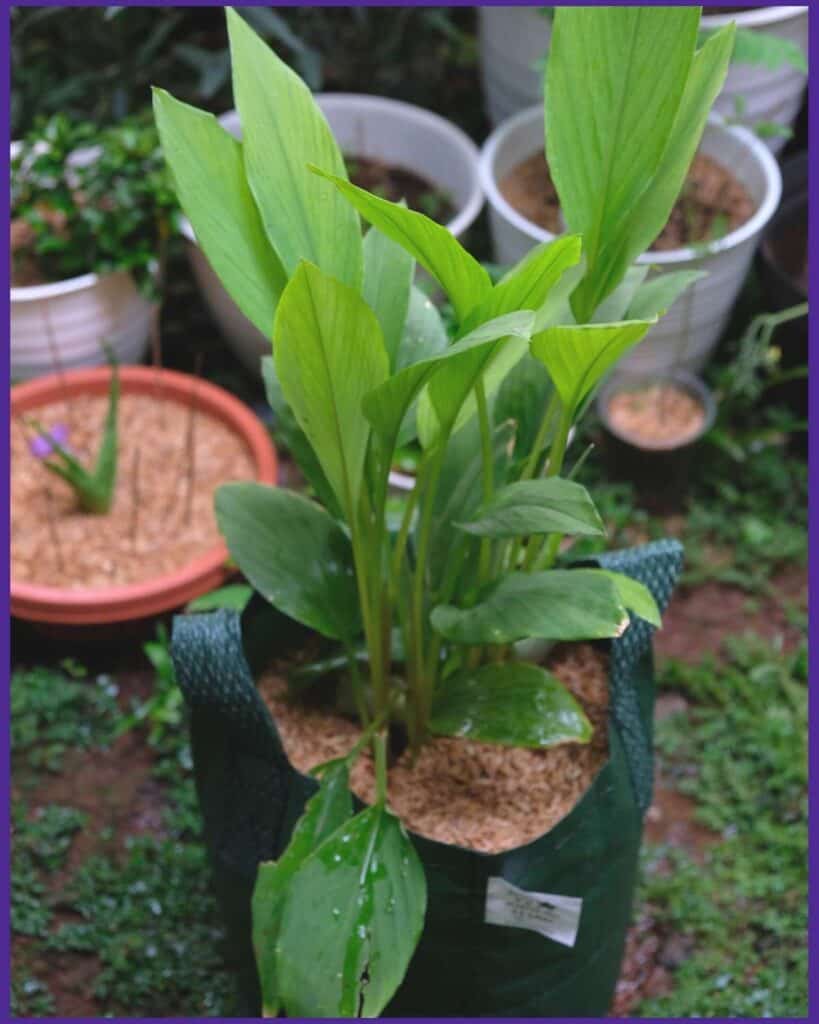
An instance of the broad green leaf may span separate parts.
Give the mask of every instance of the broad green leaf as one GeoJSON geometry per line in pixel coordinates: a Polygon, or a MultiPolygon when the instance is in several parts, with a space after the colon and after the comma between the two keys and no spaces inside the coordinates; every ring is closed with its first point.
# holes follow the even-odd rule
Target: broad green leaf
{"type": "Polygon", "coordinates": [[[435,374],[419,400],[418,413],[418,431],[422,446],[429,447],[441,437],[447,437],[461,427],[469,419],[474,406],[473,390],[480,379],[484,378],[487,394],[491,394],[500,384],[506,373],[527,351],[535,314],[529,310],[510,314],[477,328],[468,338],[476,338],[484,332],[497,338],[491,345],[475,344],[457,361],[443,365],[435,374]],[[499,337],[497,332],[501,324],[508,325],[508,331],[499,337]],[[493,374],[495,360],[500,363],[493,374]],[[469,401],[468,408],[462,408],[469,401]]]}
{"type": "MultiPolygon", "coordinates": [[[[504,341],[492,358],[482,376],[483,387],[489,404],[493,401],[494,397],[506,378],[529,352],[529,341],[524,337],[513,337],[504,341]]],[[[477,412],[477,400],[473,389],[466,397],[460,408],[453,427],[453,432],[459,431],[477,412]]]]}
{"type": "MultiPolygon", "coordinates": [[[[568,228],[583,236],[588,272],[571,299],[578,322],[586,322],[603,299],[614,290],[626,269],[647,245],[637,234],[645,231],[644,195],[663,160],[694,55],[700,11],[696,8],[641,7],[621,8],[557,8],[545,78],[546,153],[568,228]]],[[[648,241],[659,234],[664,218],[648,241]]]]}
{"type": "Polygon", "coordinates": [[[299,425],[290,407],[285,399],[276,371],[273,356],[263,356],[261,360],[262,373],[267,401],[274,413],[277,433],[281,438],[321,504],[336,518],[342,518],[341,506],[306,435],[299,425]]]}
{"type": "Polygon", "coordinates": [[[367,233],[364,240],[364,278],[362,292],[364,299],[377,316],[382,329],[385,347],[391,368],[395,366],[405,327],[415,266],[413,258],[400,246],[373,227],[367,233]]]}
{"type": "Polygon", "coordinates": [[[449,338],[437,307],[421,289],[414,285],[411,289],[407,315],[395,362],[395,372],[442,352],[449,345],[449,338]]]}
{"type": "Polygon", "coordinates": [[[492,500],[467,521],[455,524],[461,529],[476,536],[505,538],[535,534],[557,533],[579,535],[605,535],[605,527],[585,487],[560,477],[511,482],[496,493],[492,500]]]}
{"type": "Polygon", "coordinates": [[[315,162],[346,179],[345,163],[329,127],[305,83],[262,41],[240,15],[228,7],[227,20],[232,63],[234,95],[242,126],[244,158],[247,178],[268,236],[288,274],[293,274],[301,259],[312,261],[326,273],[357,289],[361,285],[363,264],[361,230],[358,217],[332,186],[308,172],[307,163],[315,162]]]}
{"type": "Polygon", "coordinates": [[[607,574],[614,584],[623,603],[627,610],[658,628],[661,626],[661,619],[659,610],[651,593],[642,583],[626,575],[601,569],[607,574]]]}
{"type": "Polygon", "coordinates": [[[626,320],[644,320],[665,314],[688,287],[707,275],[707,271],[695,271],[678,271],[660,274],[640,285],[632,297],[627,310],[623,315],[626,320]]]}
{"type": "Polygon", "coordinates": [[[471,312],[459,329],[459,336],[463,336],[478,325],[502,315],[520,310],[540,311],[552,290],[567,270],[579,263],[583,243],[578,235],[567,235],[535,247],[513,268],[471,312]]]}
{"type": "Polygon", "coordinates": [[[281,921],[281,913],[288,884],[308,856],[328,837],[352,817],[353,809],[349,785],[349,766],[344,758],[324,766],[319,790],[308,802],[293,831],[289,844],[277,862],[263,862],[259,866],[252,898],[252,940],[262,992],[262,1008],[264,1017],[277,1016],[280,1007],[276,969],[276,951],[281,921]]]}
{"type": "Polygon", "coordinates": [[[216,491],[215,508],[217,522],[233,559],[257,591],[275,607],[287,615],[326,636],[350,642],[360,631],[359,605],[350,541],[336,520],[317,504],[291,491],[251,482],[225,484],[216,491]]]}
{"type": "Polygon", "coordinates": [[[648,265],[634,265],[627,269],[621,281],[611,294],[598,306],[591,319],[593,323],[614,323],[627,318],[625,314],[635,294],[644,282],[649,270],[648,265]]]}
{"type": "Polygon", "coordinates": [[[735,27],[731,24],[717,32],[694,57],[684,92],[661,164],[641,199],[638,216],[634,220],[634,255],[648,248],[661,232],[682,189],[689,169],[700,143],[710,110],[724,83],[729,65],[735,27]]]}
{"type": "Polygon", "coordinates": [[[535,336],[531,344],[531,353],[545,365],[565,407],[573,415],[582,402],[623,355],[641,340],[657,318],[648,321],[624,322],[617,324],[597,324],[551,327],[535,336]]]}
{"type": "Polygon", "coordinates": [[[399,820],[380,804],[359,813],[327,839],[304,863],[289,885],[283,909],[276,966],[283,1006],[290,1017],[378,1017],[400,984],[420,938],[426,910],[426,883],[421,863],[399,820]]]}
{"type": "MultiPolygon", "coordinates": [[[[498,391],[494,402],[493,413],[495,424],[511,419],[515,424],[515,455],[517,459],[527,458],[534,446],[541,423],[554,389],[549,374],[540,362],[527,353],[506,377],[498,391]]],[[[544,444],[549,445],[552,439],[548,434],[544,444]]]]}
{"type": "Polygon", "coordinates": [[[282,295],[274,327],[274,363],[285,397],[317,457],[350,522],[354,521],[370,428],[361,408],[363,397],[388,378],[388,364],[378,320],[359,294],[310,264],[302,262],[282,295]]]}
{"type": "Polygon", "coordinates": [[[408,209],[404,206],[379,198],[318,166],[313,166],[312,171],[336,185],[339,191],[358,211],[365,219],[406,250],[439,281],[452,302],[459,320],[463,322],[472,308],[490,292],[492,286],[488,273],[460,244],[448,230],[422,214],[408,209]]]}
{"type": "MultiPolygon", "coordinates": [[[[363,410],[389,451],[393,448],[402,420],[421,388],[429,382],[434,401],[437,377],[446,373],[448,390],[455,402],[460,395],[462,401],[485,365],[485,355],[495,353],[498,345],[505,338],[520,337],[527,341],[534,315],[524,310],[503,316],[482,325],[438,355],[414,364],[389,378],[364,397],[363,410]]],[[[451,419],[458,413],[455,409],[451,419]]]]}
{"type": "Polygon", "coordinates": [[[277,302],[288,278],[277,255],[268,242],[261,219],[246,179],[241,144],[220,125],[213,116],[176,100],[164,90],[153,88],[154,112],[165,158],[170,168],[179,200],[193,228],[199,245],[227,291],[244,315],[267,337],[271,337],[277,302]]]}
{"type": "Polygon", "coordinates": [[[555,640],[589,640],[620,636],[629,625],[628,615],[614,582],[598,569],[571,569],[528,573],[514,572],[502,577],[491,585],[478,603],[470,608],[460,609],[450,605],[439,605],[431,612],[432,626],[447,639],[460,644],[508,644],[528,637],[555,640]]]}
{"type": "MultiPolygon", "coordinates": [[[[790,40],[760,30],[737,27],[731,61],[735,64],[749,64],[775,71],[787,65],[792,67],[804,74],[808,74],[808,65],[807,58],[802,48],[790,40]]],[[[700,45],[704,45],[713,35],[713,30],[701,29],[699,35],[700,45]]]]}
{"type": "Polygon", "coordinates": [[[500,665],[488,665],[475,670],[465,670],[447,681],[434,703],[430,721],[430,730],[437,735],[455,736],[515,747],[543,748],[570,741],[588,742],[592,734],[592,727],[581,706],[556,677],[539,666],[523,662],[514,662],[500,665]]]}

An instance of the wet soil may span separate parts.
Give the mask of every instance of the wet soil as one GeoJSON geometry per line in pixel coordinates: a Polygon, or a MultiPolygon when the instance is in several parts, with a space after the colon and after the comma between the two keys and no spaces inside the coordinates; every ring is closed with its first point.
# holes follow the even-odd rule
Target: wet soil
{"type": "MultiPolygon", "coordinates": [[[[664,251],[682,248],[715,240],[736,229],[749,220],[755,212],[755,204],[747,191],[730,170],[712,158],[700,153],[694,159],[681,194],[674,206],[665,228],[650,247],[650,251],[664,251]]],[[[499,184],[500,191],[511,205],[528,220],[553,233],[560,233],[563,228],[558,198],[544,153],[538,152],[520,163],[499,184]]]]}
{"type": "Polygon", "coordinates": [[[456,210],[449,195],[414,172],[370,158],[357,156],[346,156],[345,160],[351,181],[358,186],[382,198],[395,202],[405,201],[410,209],[422,213],[441,224],[446,225],[453,217],[456,210]]]}

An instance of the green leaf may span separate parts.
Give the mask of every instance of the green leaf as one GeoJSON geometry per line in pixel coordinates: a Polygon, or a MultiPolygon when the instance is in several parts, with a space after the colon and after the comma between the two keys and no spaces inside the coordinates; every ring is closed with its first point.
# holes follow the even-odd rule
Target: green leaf
{"type": "Polygon", "coordinates": [[[555,286],[567,270],[578,264],[581,257],[582,241],[578,235],[567,235],[535,247],[513,268],[471,312],[462,325],[458,335],[463,336],[480,324],[502,315],[520,310],[539,311],[555,286]]]}
{"type": "Polygon", "coordinates": [[[171,171],[179,200],[194,230],[197,241],[226,290],[242,312],[267,338],[271,337],[277,302],[288,278],[276,253],[269,244],[246,178],[241,144],[219,125],[213,116],[176,100],[164,90],[153,88],[154,112],[164,154],[171,171]]]}
{"type": "Polygon", "coordinates": [[[694,57],[684,92],[661,164],[640,202],[639,217],[635,218],[635,254],[649,247],[662,230],[683,187],[689,168],[699,146],[709,113],[724,83],[729,65],[735,27],[731,24],[717,32],[694,57]]]}
{"type": "Polygon", "coordinates": [[[382,1012],[403,979],[422,930],[426,908],[426,884],[422,866],[399,820],[380,804],[359,813],[330,837],[306,860],[289,885],[283,909],[276,966],[283,1006],[290,1017],[376,1017],[382,1012]]]}
{"type": "MultiPolygon", "coordinates": [[[[534,446],[544,414],[554,390],[549,374],[540,362],[527,353],[510,372],[502,383],[494,402],[493,413],[495,424],[511,419],[515,424],[515,454],[517,459],[527,458],[534,446]]],[[[546,446],[552,441],[550,436],[545,439],[546,446]]]]}
{"type": "Polygon", "coordinates": [[[476,328],[464,341],[480,338],[484,333],[489,340],[496,338],[491,344],[473,343],[468,351],[455,361],[444,364],[434,375],[419,401],[418,412],[418,433],[423,446],[428,447],[462,427],[474,410],[474,389],[479,380],[483,377],[487,396],[498,387],[506,373],[526,353],[535,315],[528,310],[509,314],[476,328]],[[502,327],[507,332],[499,336],[497,331],[502,327]],[[500,365],[494,368],[496,360],[500,365]]]}
{"type": "Polygon", "coordinates": [[[410,292],[409,306],[404,329],[396,355],[395,366],[396,373],[409,366],[438,354],[448,346],[449,338],[437,307],[421,289],[413,285],[410,292]]]}
{"type": "Polygon", "coordinates": [[[459,320],[463,322],[471,310],[491,289],[491,281],[487,272],[460,244],[447,229],[424,215],[375,196],[334,174],[315,166],[310,167],[316,174],[334,183],[338,190],[359,212],[369,222],[407,251],[438,280],[452,302],[459,320]]]}
{"type": "Polygon", "coordinates": [[[225,484],[216,491],[215,509],[218,525],[225,538],[231,555],[256,590],[281,612],[326,636],[350,642],[360,631],[359,605],[350,541],[336,520],[317,504],[293,492],[252,482],[225,484]]]}
{"type": "Polygon", "coordinates": [[[708,275],[706,271],[677,271],[668,273],[663,273],[640,285],[632,297],[624,316],[626,320],[645,320],[665,314],[679,297],[692,283],[708,275]]]}
{"type": "Polygon", "coordinates": [[[648,265],[634,265],[627,269],[621,281],[611,294],[597,307],[592,318],[592,322],[601,323],[611,323],[620,321],[627,318],[625,314],[633,298],[644,282],[649,270],[648,265]]]}
{"type": "Polygon", "coordinates": [[[583,401],[624,354],[641,340],[657,318],[646,321],[630,321],[613,324],[596,324],[551,327],[532,338],[531,352],[547,369],[565,407],[573,415],[583,401]]]}
{"type": "Polygon", "coordinates": [[[437,378],[446,375],[446,393],[453,406],[448,420],[439,411],[439,418],[446,426],[455,419],[458,409],[453,407],[455,402],[462,402],[491,356],[497,352],[497,346],[507,338],[516,337],[527,339],[534,317],[527,310],[502,316],[480,326],[468,335],[439,354],[410,366],[389,378],[364,397],[362,408],[388,450],[392,451],[401,424],[411,404],[421,389],[429,382],[432,401],[438,393],[437,378]]]}
{"type": "Polygon", "coordinates": [[[227,20],[232,63],[234,95],[242,126],[244,155],[247,178],[268,237],[287,272],[292,275],[302,258],[313,262],[326,273],[353,287],[361,287],[363,262],[361,231],[358,217],[330,185],[307,172],[307,164],[314,161],[346,179],[345,163],[327,122],[304,82],[262,41],[240,15],[228,7],[227,20]]]}
{"type": "Polygon", "coordinates": [[[312,446],[297,421],[290,406],[285,399],[276,371],[272,355],[262,357],[261,363],[263,380],[267,399],[276,417],[276,432],[282,439],[322,505],[336,518],[342,517],[340,504],[324,472],[312,446]]]}
{"type": "Polygon", "coordinates": [[[359,294],[310,264],[302,262],[283,293],[276,316],[274,354],[276,371],[285,397],[313,449],[349,521],[354,522],[370,428],[361,408],[363,397],[388,378],[388,365],[378,320],[359,294]]]}
{"type": "Polygon", "coordinates": [[[263,862],[259,866],[252,898],[252,940],[262,992],[263,1016],[269,1017],[277,1016],[279,1008],[278,981],[276,971],[276,950],[281,924],[281,915],[288,884],[310,854],[328,837],[346,822],[353,813],[352,799],[349,787],[349,768],[345,758],[325,765],[319,791],[307,802],[304,812],[296,824],[289,843],[278,862],[263,862]]]}
{"type": "Polygon", "coordinates": [[[539,666],[523,662],[487,666],[475,670],[467,670],[448,680],[433,705],[430,723],[430,730],[437,735],[455,736],[515,747],[543,748],[570,741],[588,742],[592,734],[592,727],[581,706],[556,677],[539,666]]]}
{"type": "Polygon", "coordinates": [[[185,607],[186,613],[200,613],[223,609],[243,611],[253,594],[252,587],[244,584],[231,584],[216,589],[191,600],[185,607]]]}
{"type": "Polygon", "coordinates": [[[394,367],[402,340],[409,307],[411,290],[415,267],[414,259],[400,246],[374,228],[370,228],[364,239],[364,279],[362,293],[364,299],[376,315],[381,326],[390,367],[394,367]]]}
{"type": "Polygon", "coordinates": [[[546,152],[565,218],[571,230],[583,236],[588,273],[573,295],[573,308],[579,322],[587,321],[602,300],[614,290],[626,269],[662,228],[664,217],[646,243],[641,236],[651,231],[643,206],[645,192],[662,163],[694,55],[700,11],[696,8],[594,8],[564,7],[556,9],[545,81],[546,152]]]}
{"type": "Polygon", "coordinates": [[[560,477],[511,482],[496,493],[491,501],[469,520],[455,524],[461,529],[477,536],[501,538],[551,533],[582,535],[605,535],[605,527],[585,487],[560,477]]]}
{"type": "Polygon", "coordinates": [[[643,584],[629,576],[606,570],[599,570],[605,573],[614,583],[620,598],[627,610],[658,628],[662,625],[659,609],[651,593],[643,584]]]}
{"type": "Polygon", "coordinates": [[[615,583],[598,569],[571,569],[528,573],[516,572],[505,575],[491,585],[478,603],[470,608],[460,609],[450,605],[438,605],[431,613],[432,626],[447,639],[460,644],[506,644],[529,637],[554,640],[589,640],[620,636],[628,626],[629,619],[615,583]]]}

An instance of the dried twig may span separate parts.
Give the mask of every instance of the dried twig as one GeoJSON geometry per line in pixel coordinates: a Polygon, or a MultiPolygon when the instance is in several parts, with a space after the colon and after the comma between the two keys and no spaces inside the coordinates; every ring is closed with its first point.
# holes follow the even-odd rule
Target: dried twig
{"type": "Polygon", "coordinates": [[[134,453],[132,466],[131,481],[131,499],[132,505],[131,509],[130,534],[132,545],[136,549],[139,519],[140,492],[139,481],[140,455],[141,450],[138,446],[134,453]]]}
{"type": "Polygon", "coordinates": [[[186,467],[185,517],[187,524],[191,522],[196,469],[195,454],[195,431],[198,408],[198,393],[203,361],[203,354],[199,351],[196,356],[196,363],[194,372],[195,380],[193,386],[185,441],[186,467]]]}
{"type": "Polygon", "coordinates": [[[65,372],[61,360],[51,317],[49,304],[46,300],[43,304],[43,311],[46,328],[46,336],[53,371],[58,378],[65,402],[66,412],[66,423],[70,429],[72,425],[72,410],[65,378],[65,372]]]}

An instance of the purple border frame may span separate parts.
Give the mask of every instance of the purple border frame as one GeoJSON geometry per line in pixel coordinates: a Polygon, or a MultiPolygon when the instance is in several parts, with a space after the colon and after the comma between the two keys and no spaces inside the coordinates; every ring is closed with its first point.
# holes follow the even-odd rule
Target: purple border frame
{"type": "MultiPolygon", "coordinates": [[[[0,544],[9,551],[9,354],[8,349],[0,383],[4,438],[1,458],[4,470],[1,481],[2,529],[0,544]]],[[[4,795],[7,814],[0,845],[0,876],[10,877],[10,738],[8,726],[0,731],[0,789],[4,795]]],[[[3,902],[0,941],[0,990],[3,1000],[0,1016],[2,1020],[32,1019],[10,1017],[10,895],[7,888],[3,902]]],[[[819,369],[809,374],[809,468],[810,491],[819,480],[819,439],[815,421],[819,413],[819,369]]],[[[809,79],[809,151],[811,155],[809,189],[812,199],[819,179],[816,163],[819,146],[815,141],[819,114],[819,87],[809,79]]],[[[811,785],[809,796],[809,876],[812,883],[819,876],[818,799],[811,785]]],[[[443,6],[426,0],[404,3],[399,0],[377,0],[371,3],[346,3],[341,0],[329,0],[313,5],[292,0],[284,0],[276,6],[443,6]]],[[[819,958],[818,954],[809,961],[809,1010],[807,1018],[775,1018],[782,1021],[819,1019],[819,958]]],[[[5,708],[9,709],[9,680],[10,668],[8,587],[3,595],[5,605],[0,626],[0,643],[6,655],[6,669],[4,682],[5,708]]],[[[819,950],[819,891],[816,884],[809,884],[809,949],[819,950]]],[[[811,202],[809,213],[809,266],[819,268],[819,239],[817,235],[815,208],[811,202]]],[[[10,116],[10,62],[2,83],[2,121],[8,135],[10,116]]],[[[6,16],[0,23],[0,52],[10,55],[10,4],[5,2],[6,16]]],[[[812,66],[819,58],[819,22],[815,15],[811,18],[809,54],[812,66]]],[[[811,589],[819,579],[819,556],[815,544],[811,544],[809,556],[809,578],[811,589]]],[[[139,6],[224,6],[219,3],[179,0],[174,4],[148,0],[139,6]]],[[[110,6],[98,0],[86,0],[82,5],[59,2],[42,4],[21,0],[14,6],[110,6]]],[[[809,538],[814,541],[819,531],[819,513],[815,501],[809,507],[809,538]]],[[[810,749],[810,777],[819,778],[819,744],[813,742],[810,749]]],[[[809,364],[814,362],[818,329],[811,317],[809,325],[809,364]]],[[[819,616],[812,603],[809,608],[809,637],[819,637],[819,616]]],[[[819,707],[813,699],[810,703],[809,732],[819,732],[819,707]]],[[[2,221],[7,225],[9,221],[9,189],[6,175],[2,197],[2,221]]],[[[494,0],[481,6],[540,6],[519,0],[494,0]]],[[[70,1018],[48,1017],[43,1020],[75,1022],[109,1019],[135,1020],[140,1018],[70,1018]]],[[[810,301],[819,298],[819,275],[817,271],[810,280],[810,301]]],[[[811,644],[809,654],[809,665],[811,677],[819,666],[819,657],[811,644]]],[[[602,3],[597,0],[585,0],[585,6],[634,6],[627,2],[602,3]]],[[[481,1018],[500,1023],[519,1020],[520,1024],[533,1018],[481,1018]]],[[[664,0],[663,6],[695,6],[683,0],[664,0]]],[[[0,246],[4,272],[8,271],[9,255],[5,246],[0,246]]],[[[9,296],[3,292],[5,322],[9,324],[9,296]]],[[[475,6],[462,0],[454,0],[448,7],[475,6]]],[[[198,1019],[236,1021],[242,1018],[181,1018],[187,1020],[198,1019]]],[[[742,6],[785,6],[758,2],[742,6]]],[[[758,1018],[720,1018],[724,1021],[752,1020],[758,1018]]],[[[244,3],[235,6],[269,6],[255,3],[244,3]]],[[[439,1018],[443,1020],[470,1020],[475,1018],[439,1018]]],[[[564,6],[581,6],[569,0],[564,6]]],[[[667,1021],[691,1018],[661,1018],[667,1021]]],[[[172,1018],[150,1018],[159,1022],[172,1018]]],[[[702,7],[715,6],[706,0],[702,7]]],[[[612,1020],[629,1020],[634,1018],[608,1018],[612,1020]]]]}

